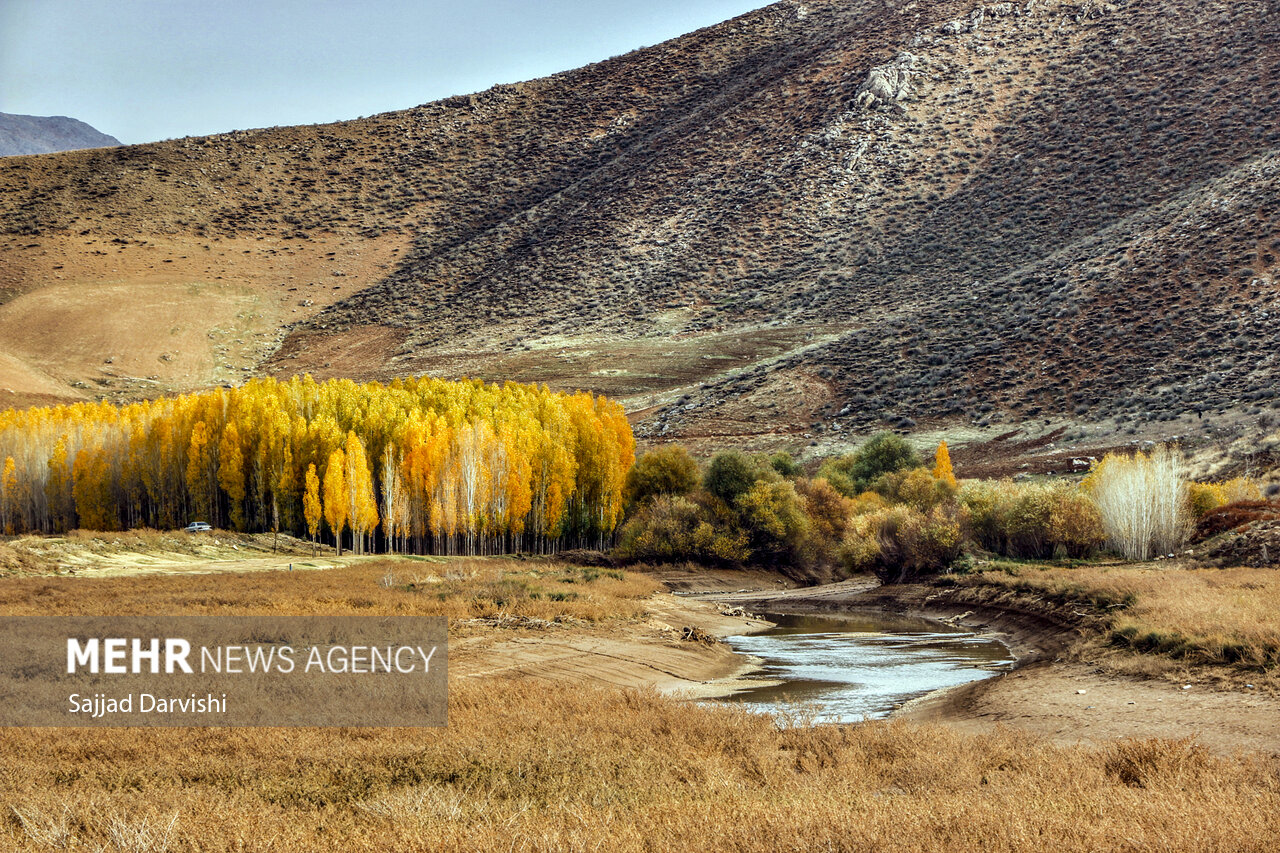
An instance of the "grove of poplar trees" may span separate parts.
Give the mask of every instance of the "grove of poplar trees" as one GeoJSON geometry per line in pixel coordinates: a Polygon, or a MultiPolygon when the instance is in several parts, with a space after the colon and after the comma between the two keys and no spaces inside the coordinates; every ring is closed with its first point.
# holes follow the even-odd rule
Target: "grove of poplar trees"
{"type": "Polygon", "coordinates": [[[624,478],[634,461],[635,438],[619,405],[601,396],[553,392],[538,386],[418,378],[360,385],[345,379],[319,383],[307,376],[283,382],[259,378],[242,387],[116,406],[104,402],[0,412],[0,529],[8,533],[179,527],[194,519],[245,532],[286,531],[363,551],[385,549],[425,553],[476,554],[606,545],[622,518],[624,478]]]}

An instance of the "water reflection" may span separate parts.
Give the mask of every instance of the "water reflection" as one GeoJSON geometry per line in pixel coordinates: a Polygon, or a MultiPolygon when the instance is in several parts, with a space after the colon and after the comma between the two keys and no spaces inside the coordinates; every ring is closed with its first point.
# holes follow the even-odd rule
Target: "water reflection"
{"type": "Polygon", "coordinates": [[[767,614],[779,626],[762,634],[728,637],[728,641],[737,652],[763,658],[765,667],[754,678],[782,683],[747,690],[725,700],[741,702],[753,710],[775,712],[800,702],[815,708],[818,722],[849,722],[886,716],[899,704],[935,690],[990,677],[1013,662],[1008,649],[998,641],[930,620],[884,614],[825,617],[767,614]]]}

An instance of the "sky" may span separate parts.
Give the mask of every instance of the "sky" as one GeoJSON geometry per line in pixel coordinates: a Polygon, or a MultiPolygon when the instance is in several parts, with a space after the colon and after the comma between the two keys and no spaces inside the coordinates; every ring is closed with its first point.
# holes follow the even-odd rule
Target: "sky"
{"type": "Polygon", "coordinates": [[[256,0],[0,0],[0,112],[33,115],[65,115],[82,120],[127,144],[269,126],[320,123],[376,114],[567,70],[665,40],[766,5],[767,0],[473,0],[463,3],[428,0],[256,0]]]}

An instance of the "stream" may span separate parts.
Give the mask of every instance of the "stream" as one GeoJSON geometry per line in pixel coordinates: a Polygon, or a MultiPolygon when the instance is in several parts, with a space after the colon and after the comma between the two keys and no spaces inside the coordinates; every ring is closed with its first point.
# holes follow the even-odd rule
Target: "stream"
{"type": "Polygon", "coordinates": [[[757,712],[795,712],[800,705],[817,722],[856,722],[864,719],[885,717],[902,704],[936,690],[988,678],[1008,669],[1014,662],[1009,649],[995,638],[927,619],[878,613],[834,616],[807,616],[767,613],[762,615],[778,626],[763,633],[726,638],[736,652],[763,660],[763,668],[747,678],[762,683],[720,701],[738,702],[757,712]]]}

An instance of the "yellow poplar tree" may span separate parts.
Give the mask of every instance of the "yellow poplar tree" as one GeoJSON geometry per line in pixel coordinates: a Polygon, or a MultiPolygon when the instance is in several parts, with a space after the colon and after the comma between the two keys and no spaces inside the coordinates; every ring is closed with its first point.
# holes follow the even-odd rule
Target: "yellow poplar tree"
{"type": "Polygon", "coordinates": [[[216,461],[213,455],[213,448],[210,443],[208,426],[202,421],[197,421],[193,427],[187,453],[186,483],[197,516],[201,519],[216,523],[215,510],[217,504],[216,495],[216,461]]]}
{"type": "Polygon", "coordinates": [[[954,487],[958,485],[953,470],[945,440],[941,440],[935,454],[935,466],[932,473],[935,479],[941,480],[954,487]]]}
{"type": "Polygon", "coordinates": [[[0,530],[10,536],[14,530],[15,501],[17,494],[16,464],[13,456],[7,456],[0,476],[0,530]]]}
{"type": "Polygon", "coordinates": [[[474,553],[529,548],[552,551],[570,542],[607,543],[619,521],[621,485],[634,456],[634,439],[618,405],[589,394],[568,395],[532,385],[454,382],[428,377],[360,384],[347,380],[318,383],[304,376],[284,382],[258,378],[241,387],[115,406],[104,402],[0,412],[0,529],[16,532],[61,530],[78,523],[104,527],[181,526],[196,512],[216,524],[253,532],[286,529],[317,540],[330,513],[337,520],[336,539],[348,526],[356,532],[355,548],[361,551],[381,512],[386,514],[388,539],[413,537],[422,550],[474,553]],[[307,472],[313,465],[316,472],[307,509],[307,472]],[[336,466],[327,464],[336,449],[342,451],[336,466]],[[329,504],[319,500],[334,488],[329,504]]]}
{"type": "Polygon", "coordinates": [[[230,519],[233,530],[243,530],[245,525],[244,506],[244,498],[246,493],[244,463],[238,431],[234,423],[229,423],[224,430],[219,446],[219,463],[218,476],[219,484],[228,496],[230,504],[230,519]]]}
{"type": "Polygon", "coordinates": [[[68,437],[64,434],[57,442],[48,463],[49,475],[45,488],[52,523],[55,531],[62,532],[71,528],[74,524],[74,505],[72,493],[73,478],[68,463],[68,437]]]}
{"type": "Polygon", "coordinates": [[[310,462],[305,477],[305,491],[303,497],[304,518],[313,546],[313,557],[315,554],[315,546],[320,524],[323,518],[320,496],[320,486],[315,464],[310,462]]]}
{"type": "Polygon", "coordinates": [[[118,530],[117,507],[110,472],[108,454],[99,446],[80,450],[73,466],[73,493],[80,526],[93,530],[118,530]]]}
{"type": "Polygon", "coordinates": [[[345,471],[346,464],[344,451],[340,447],[330,454],[324,476],[324,516],[335,537],[335,544],[339,557],[341,554],[341,534],[348,522],[348,501],[345,471]]]}
{"type": "Polygon", "coordinates": [[[354,431],[348,431],[345,454],[347,503],[348,518],[353,534],[353,545],[360,554],[364,552],[364,537],[377,526],[379,521],[375,494],[367,458],[363,444],[354,431]]]}

